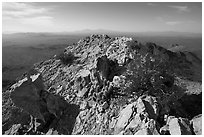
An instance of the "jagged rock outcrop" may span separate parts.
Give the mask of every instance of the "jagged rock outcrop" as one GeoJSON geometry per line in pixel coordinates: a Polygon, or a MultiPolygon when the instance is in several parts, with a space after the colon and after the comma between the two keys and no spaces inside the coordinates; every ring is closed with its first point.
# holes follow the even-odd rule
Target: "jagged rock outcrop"
{"type": "Polygon", "coordinates": [[[126,134],[132,135],[137,134],[135,135],[144,134],[152,134],[157,135],[159,134],[157,130],[158,126],[159,126],[156,120],[159,114],[159,109],[158,103],[155,97],[148,96],[146,97],[139,97],[136,102],[134,102],[128,105],[122,110],[121,110],[118,119],[117,117],[117,122],[114,121],[115,124],[114,129],[114,134],[126,134]]]}
{"type": "Polygon", "coordinates": [[[3,108],[7,109],[11,115],[7,118],[9,119],[3,119],[3,130],[8,130],[4,132],[7,134],[43,134],[47,132],[50,127],[55,130],[57,129],[62,133],[67,134],[71,134],[72,129],[74,125],[74,120],[68,117],[76,117],[79,112],[79,108],[77,106],[68,104],[64,99],[57,95],[47,92],[44,88],[43,81],[40,73],[34,72],[37,74],[30,74],[30,71],[27,76],[23,79],[19,81],[11,87],[10,91],[6,94],[9,94],[10,98],[6,103],[8,104],[4,104],[3,108]],[[78,109],[78,112],[72,113],[73,114],[65,112],[72,109],[78,109]],[[63,127],[64,120],[69,120],[70,125],[63,127]],[[64,127],[65,131],[61,131],[64,127]],[[72,124],[70,121],[73,121],[72,124]],[[9,108],[8,107],[9,104],[9,108]]]}
{"type": "Polygon", "coordinates": [[[29,72],[3,94],[3,134],[10,134],[75,134],[98,135],[103,134],[142,135],[175,134],[200,134],[199,123],[194,117],[202,113],[202,109],[201,68],[201,63],[195,56],[190,53],[184,52],[173,52],[157,45],[153,43],[142,44],[130,38],[124,37],[111,38],[106,35],[92,35],[81,40],[77,43],[67,47],[61,57],[56,56],[50,59],[34,65],[33,70],[29,72]],[[193,119],[190,125],[190,119],[193,119]]]}

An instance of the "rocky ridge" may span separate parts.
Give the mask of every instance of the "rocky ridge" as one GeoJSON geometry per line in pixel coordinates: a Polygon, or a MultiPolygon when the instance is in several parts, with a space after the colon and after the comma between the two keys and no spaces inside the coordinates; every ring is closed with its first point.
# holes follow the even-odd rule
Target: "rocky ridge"
{"type": "Polygon", "coordinates": [[[104,134],[137,135],[150,135],[169,134],[173,135],[194,134],[201,134],[202,127],[200,121],[202,117],[202,94],[201,83],[202,75],[201,62],[192,53],[186,52],[175,52],[168,50],[153,43],[142,44],[128,37],[121,37],[111,38],[106,35],[92,35],[80,40],[78,43],[68,46],[60,57],[56,56],[51,59],[34,65],[33,69],[29,71],[23,76],[3,94],[2,111],[2,130],[3,134],[74,134],[100,135],[104,134]]]}

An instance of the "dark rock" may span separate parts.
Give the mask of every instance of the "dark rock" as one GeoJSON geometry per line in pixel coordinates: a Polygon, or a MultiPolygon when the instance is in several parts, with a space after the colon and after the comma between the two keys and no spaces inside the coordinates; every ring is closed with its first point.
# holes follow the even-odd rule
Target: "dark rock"
{"type": "MultiPolygon", "coordinates": [[[[34,75],[31,77],[29,76],[18,82],[20,83],[13,85],[13,89],[14,89],[10,96],[12,100],[16,106],[22,108],[29,113],[35,117],[44,121],[45,121],[44,117],[41,111],[42,108],[40,108],[46,105],[44,104],[40,105],[40,96],[42,89],[43,91],[43,86],[40,84],[43,83],[39,73],[35,75],[34,75]]],[[[45,107],[44,109],[46,109],[45,107]]]]}
{"type": "Polygon", "coordinates": [[[156,98],[157,97],[146,96],[145,95],[143,99],[142,97],[142,99],[145,105],[146,109],[147,113],[148,111],[149,117],[149,118],[157,120],[156,119],[158,118],[160,110],[160,106],[156,98]]]}
{"type": "Polygon", "coordinates": [[[185,94],[178,100],[179,104],[180,102],[183,108],[190,117],[191,118],[201,113],[202,113],[202,85],[200,84],[195,83],[191,83],[191,84],[192,85],[187,87],[187,92],[186,90],[185,94]]]}
{"type": "MultiPolygon", "coordinates": [[[[62,120],[65,115],[62,117],[63,112],[64,113],[65,109],[69,109],[70,112],[73,109],[77,109],[74,111],[79,111],[79,107],[78,109],[69,107],[70,105],[60,97],[56,95],[50,93],[44,90],[44,88],[42,78],[39,73],[36,74],[28,76],[12,86],[12,90],[10,94],[11,99],[14,106],[8,109],[12,110],[11,111],[11,115],[9,119],[13,120],[11,121],[5,121],[3,129],[5,132],[5,134],[37,134],[46,133],[50,126],[56,129],[56,125],[57,125],[58,130],[60,134],[66,134],[71,133],[72,129],[71,128],[67,128],[65,132],[60,129],[66,125],[66,123],[61,125],[61,120],[57,120],[60,116],[62,120]],[[22,108],[24,112],[19,113],[20,112],[22,108]],[[12,122],[18,122],[14,125],[11,125],[14,123],[12,122]],[[11,128],[8,131],[7,128],[11,128]],[[18,117],[16,112],[18,112],[18,117]],[[33,120],[33,116],[34,118],[36,120],[33,120]],[[54,123],[53,125],[53,122],[57,124],[55,125],[54,123]],[[21,122],[26,121],[23,123],[21,122]],[[20,119],[25,119],[23,120],[20,119]],[[17,120],[22,120],[20,121],[17,120]]],[[[75,115],[67,113],[68,116],[64,118],[64,120],[71,120],[69,117],[73,115],[72,121],[76,119],[73,119],[73,118],[77,116],[77,112],[75,112],[75,115]]],[[[74,121],[73,124],[67,124],[73,128],[74,121]]]]}
{"type": "Polygon", "coordinates": [[[185,83],[185,87],[178,89],[180,88],[175,89],[178,91],[175,91],[174,95],[169,97],[169,102],[170,114],[179,117],[183,117],[191,119],[195,116],[202,113],[202,87],[200,83],[187,81],[185,83]]]}

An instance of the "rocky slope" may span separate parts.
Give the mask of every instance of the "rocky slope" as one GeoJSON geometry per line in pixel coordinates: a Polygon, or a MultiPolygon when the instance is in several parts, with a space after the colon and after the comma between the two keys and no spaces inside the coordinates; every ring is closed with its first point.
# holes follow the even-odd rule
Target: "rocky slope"
{"type": "Polygon", "coordinates": [[[13,85],[3,93],[2,112],[2,130],[3,134],[45,134],[49,135],[56,134],[75,134],[100,135],[104,134],[137,135],[152,135],[169,134],[173,135],[194,134],[202,134],[202,91],[201,87],[202,77],[202,65],[200,60],[194,55],[188,52],[174,52],[163,48],[153,43],[142,44],[130,38],[124,37],[111,38],[106,35],[91,35],[66,48],[63,54],[56,56],[51,59],[34,65],[33,69],[29,71],[23,76],[13,85]]]}

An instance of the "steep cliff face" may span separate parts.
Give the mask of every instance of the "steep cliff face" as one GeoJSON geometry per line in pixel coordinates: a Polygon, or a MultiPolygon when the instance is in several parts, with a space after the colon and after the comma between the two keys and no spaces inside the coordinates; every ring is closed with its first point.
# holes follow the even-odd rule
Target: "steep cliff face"
{"type": "Polygon", "coordinates": [[[202,76],[201,63],[193,54],[186,52],[173,52],[163,48],[153,43],[142,44],[130,38],[124,37],[111,38],[106,35],[92,35],[81,40],[77,43],[67,47],[62,54],[51,59],[34,65],[33,70],[31,70],[9,89],[3,95],[3,133],[6,134],[99,134],[121,134],[134,135],[149,134],[153,135],[166,134],[200,134],[201,130],[196,124],[196,120],[190,120],[194,117],[202,113],[202,99],[201,80],[202,76]]]}

